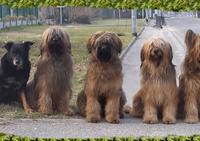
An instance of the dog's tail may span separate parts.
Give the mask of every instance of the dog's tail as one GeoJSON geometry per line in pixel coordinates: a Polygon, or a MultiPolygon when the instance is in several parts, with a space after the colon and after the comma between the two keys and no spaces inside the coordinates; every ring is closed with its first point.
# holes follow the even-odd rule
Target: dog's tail
{"type": "Polygon", "coordinates": [[[120,92],[121,91],[120,103],[120,107],[119,110],[120,118],[124,118],[124,105],[126,104],[127,100],[126,96],[122,88],[121,88],[120,92]]]}
{"type": "Polygon", "coordinates": [[[26,87],[26,97],[28,104],[33,110],[37,110],[37,99],[34,93],[34,81],[33,80],[29,82],[28,83],[26,87]]]}
{"type": "Polygon", "coordinates": [[[77,100],[77,106],[80,114],[85,117],[86,115],[86,104],[87,100],[85,92],[82,90],[79,94],[77,100]]]}
{"type": "Polygon", "coordinates": [[[142,117],[143,113],[143,110],[144,106],[142,102],[142,100],[140,96],[141,95],[135,95],[134,98],[132,107],[128,105],[126,105],[123,107],[123,111],[127,114],[128,114],[133,117],[142,117]]]}

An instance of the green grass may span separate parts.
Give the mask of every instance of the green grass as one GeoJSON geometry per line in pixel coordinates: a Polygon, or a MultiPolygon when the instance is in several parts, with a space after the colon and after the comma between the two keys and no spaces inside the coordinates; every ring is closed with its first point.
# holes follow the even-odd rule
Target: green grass
{"type": "Polygon", "coordinates": [[[61,139],[55,138],[40,138],[24,137],[12,135],[1,133],[0,134],[0,140],[3,141],[36,141],[64,141],[62,140],[71,141],[199,141],[200,139],[200,135],[186,136],[178,136],[170,135],[166,137],[133,137],[112,137],[94,138],[59,138],[61,139]]]}
{"type": "MultiPolygon", "coordinates": [[[[116,20],[113,19],[109,20],[104,20],[92,21],[92,25],[77,25],[59,26],[69,34],[72,45],[72,54],[74,65],[73,88],[73,96],[71,101],[71,105],[74,106],[76,101],[77,95],[80,92],[84,85],[84,78],[87,69],[88,55],[86,47],[86,43],[91,34],[100,31],[110,31],[123,34],[125,36],[120,36],[123,43],[123,48],[127,47],[129,43],[134,39],[131,33],[131,23],[130,19],[120,20],[116,20]]],[[[44,25],[38,25],[36,26],[26,26],[14,27],[0,30],[0,46],[6,41],[23,41],[30,40],[35,42],[34,46],[30,49],[30,60],[32,64],[30,79],[32,80],[35,69],[35,64],[37,59],[39,55],[39,48],[38,48],[42,34],[45,29],[50,26],[44,25]]],[[[40,117],[44,115],[36,113],[31,114],[27,115],[23,111],[19,106],[9,106],[1,105],[0,112],[0,117],[10,117],[14,118],[23,117],[40,117]]],[[[138,26],[137,30],[140,31],[143,25],[143,20],[138,20],[138,26]]],[[[0,57],[5,53],[5,49],[0,48],[0,57]]]]}

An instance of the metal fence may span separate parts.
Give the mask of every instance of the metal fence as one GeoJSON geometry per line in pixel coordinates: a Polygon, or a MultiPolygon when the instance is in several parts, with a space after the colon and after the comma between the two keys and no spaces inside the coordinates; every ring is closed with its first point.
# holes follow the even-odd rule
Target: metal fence
{"type": "Polygon", "coordinates": [[[38,8],[10,8],[7,6],[0,5],[0,19],[4,18],[2,17],[11,16],[25,16],[32,15],[38,18],[38,8]]]}
{"type": "Polygon", "coordinates": [[[38,8],[12,8],[14,9],[7,7],[9,6],[0,5],[0,29],[11,27],[25,25],[29,25],[38,24],[38,8]]]}

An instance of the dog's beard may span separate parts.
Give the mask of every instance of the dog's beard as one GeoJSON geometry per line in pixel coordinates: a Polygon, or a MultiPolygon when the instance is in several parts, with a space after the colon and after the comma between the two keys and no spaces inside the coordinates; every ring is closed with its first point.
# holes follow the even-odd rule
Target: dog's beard
{"type": "Polygon", "coordinates": [[[97,49],[97,58],[102,62],[107,62],[111,59],[112,55],[111,51],[111,47],[100,47],[98,48],[97,49]]]}

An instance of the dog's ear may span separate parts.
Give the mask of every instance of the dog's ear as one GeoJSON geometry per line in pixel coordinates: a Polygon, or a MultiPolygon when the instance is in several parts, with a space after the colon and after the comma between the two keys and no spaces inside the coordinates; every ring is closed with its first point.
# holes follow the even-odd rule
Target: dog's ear
{"type": "Polygon", "coordinates": [[[145,59],[144,48],[142,48],[140,54],[140,55],[141,62],[142,64],[145,59]]]}
{"type": "Polygon", "coordinates": [[[8,43],[7,41],[3,47],[6,48],[7,51],[9,51],[14,43],[10,41],[8,43]]]}
{"type": "Polygon", "coordinates": [[[31,47],[34,43],[35,42],[29,41],[24,41],[23,44],[28,47],[31,47]]]}
{"type": "Polygon", "coordinates": [[[71,42],[69,40],[67,51],[68,52],[71,54],[71,42]]]}
{"type": "Polygon", "coordinates": [[[141,64],[140,66],[141,68],[145,59],[144,48],[142,48],[140,52],[140,54],[141,64]]]}
{"type": "Polygon", "coordinates": [[[87,44],[88,45],[86,45],[89,53],[91,53],[91,49],[95,41],[94,37],[92,36],[88,39],[87,44]]]}
{"type": "Polygon", "coordinates": [[[86,45],[89,53],[91,53],[92,49],[93,45],[94,46],[96,39],[100,36],[106,32],[100,31],[98,33],[97,31],[94,35],[93,33],[89,39],[88,38],[87,44],[88,45],[86,45]]]}
{"type": "Polygon", "coordinates": [[[186,32],[185,39],[185,43],[188,49],[193,47],[194,46],[196,34],[191,30],[190,29],[186,32]]]}
{"type": "Polygon", "coordinates": [[[24,46],[27,51],[29,51],[30,47],[34,44],[32,41],[23,41],[24,46]]]}
{"type": "Polygon", "coordinates": [[[170,43],[168,43],[169,47],[169,61],[172,65],[173,53],[172,48],[170,43]]]}
{"type": "Polygon", "coordinates": [[[121,53],[122,49],[122,45],[123,45],[121,40],[117,34],[113,35],[115,36],[115,41],[117,45],[117,49],[118,53],[121,53]]]}
{"type": "Polygon", "coordinates": [[[67,44],[66,42],[67,46],[67,52],[71,54],[71,44],[69,35],[66,33],[65,33],[67,40],[67,44]]]}

